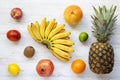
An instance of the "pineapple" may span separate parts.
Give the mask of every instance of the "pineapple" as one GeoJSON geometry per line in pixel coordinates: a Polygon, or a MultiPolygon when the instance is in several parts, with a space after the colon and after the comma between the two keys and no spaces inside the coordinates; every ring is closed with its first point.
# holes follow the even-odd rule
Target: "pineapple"
{"type": "Polygon", "coordinates": [[[118,16],[114,16],[114,14],[116,10],[116,6],[111,6],[111,8],[109,9],[105,7],[107,6],[101,6],[103,7],[99,7],[99,9],[97,9],[94,7],[93,6],[95,13],[95,15],[91,16],[92,20],[92,25],[93,25],[92,27],[94,31],[93,32],[94,37],[97,39],[97,42],[92,43],[91,48],[90,46],[89,57],[89,66],[92,72],[93,71],[94,73],[101,74],[107,74],[111,72],[113,68],[114,64],[114,50],[112,46],[108,43],[109,37],[111,35],[115,21],[116,21],[116,17],[118,16]]]}

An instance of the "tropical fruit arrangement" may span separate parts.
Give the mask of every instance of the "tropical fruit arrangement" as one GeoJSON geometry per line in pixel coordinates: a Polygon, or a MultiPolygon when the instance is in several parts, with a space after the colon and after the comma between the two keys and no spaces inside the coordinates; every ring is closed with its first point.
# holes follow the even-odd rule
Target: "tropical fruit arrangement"
{"type": "MultiPolygon", "coordinates": [[[[114,50],[112,46],[108,41],[113,29],[117,16],[114,16],[116,10],[116,6],[111,6],[110,8],[106,8],[106,6],[102,6],[98,9],[95,7],[93,7],[95,14],[94,14],[91,16],[92,22],[93,34],[97,41],[91,44],[89,52],[89,56],[88,61],[90,70],[95,73],[98,74],[106,74],[110,73],[113,69],[114,63],[114,50]]],[[[47,18],[43,18],[40,23],[37,21],[27,25],[27,28],[28,32],[30,35],[36,42],[41,43],[47,47],[54,56],[58,59],[63,62],[67,62],[72,58],[71,53],[74,52],[73,46],[75,42],[74,43],[71,39],[70,41],[70,36],[71,32],[65,30],[65,24],[58,24],[58,22],[54,19],[47,21],[47,18]]],[[[64,11],[63,15],[66,22],[71,25],[74,26],[78,24],[82,18],[83,15],[82,10],[79,6],[75,5],[69,5],[64,11]]],[[[37,63],[36,68],[36,72],[41,76],[46,77],[51,76],[54,70],[55,66],[54,67],[55,64],[49,59],[42,59],[37,63]]],[[[86,63],[81,59],[75,59],[75,60],[71,62],[71,69],[74,73],[79,74],[85,71],[86,65],[86,63]]],[[[9,40],[15,42],[19,40],[20,40],[21,36],[20,32],[17,30],[9,30],[6,35],[9,40]]],[[[14,76],[20,73],[20,69],[19,65],[15,63],[10,63],[12,64],[8,64],[8,72],[12,75],[14,76]]],[[[18,20],[22,18],[23,14],[22,10],[19,8],[13,8],[11,11],[11,17],[16,20],[18,20]]],[[[27,46],[24,50],[23,54],[27,57],[25,58],[31,58],[34,56],[35,52],[35,48],[31,46],[27,46]]],[[[88,37],[89,37],[87,32],[80,32],[78,39],[82,43],[87,41],[88,37]]]]}

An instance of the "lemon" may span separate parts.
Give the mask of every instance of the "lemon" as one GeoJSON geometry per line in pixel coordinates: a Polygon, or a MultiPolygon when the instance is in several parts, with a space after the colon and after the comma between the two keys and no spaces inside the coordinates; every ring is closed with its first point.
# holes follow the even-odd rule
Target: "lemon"
{"type": "Polygon", "coordinates": [[[79,35],[79,39],[81,42],[85,42],[88,38],[88,34],[85,32],[81,32],[79,35]]]}
{"type": "Polygon", "coordinates": [[[13,64],[9,64],[8,67],[8,71],[11,75],[15,76],[16,75],[20,72],[20,68],[19,65],[15,64],[17,63],[11,63],[13,64]]]}

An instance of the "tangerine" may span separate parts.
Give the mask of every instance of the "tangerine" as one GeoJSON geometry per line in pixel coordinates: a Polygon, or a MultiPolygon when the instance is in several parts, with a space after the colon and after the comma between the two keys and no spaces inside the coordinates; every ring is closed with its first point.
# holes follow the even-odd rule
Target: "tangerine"
{"type": "Polygon", "coordinates": [[[73,61],[71,65],[71,68],[74,73],[79,74],[83,72],[84,72],[84,71],[86,67],[86,65],[84,61],[80,59],[77,59],[73,61]]]}

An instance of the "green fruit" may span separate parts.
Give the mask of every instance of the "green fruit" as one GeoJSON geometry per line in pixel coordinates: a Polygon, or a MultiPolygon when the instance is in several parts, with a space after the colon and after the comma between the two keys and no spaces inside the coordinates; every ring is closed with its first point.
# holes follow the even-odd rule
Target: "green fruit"
{"type": "Polygon", "coordinates": [[[81,42],[85,42],[88,38],[88,34],[85,32],[81,32],[79,35],[79,39],[81,42]]]}

